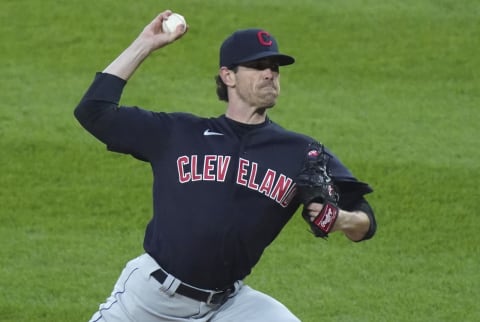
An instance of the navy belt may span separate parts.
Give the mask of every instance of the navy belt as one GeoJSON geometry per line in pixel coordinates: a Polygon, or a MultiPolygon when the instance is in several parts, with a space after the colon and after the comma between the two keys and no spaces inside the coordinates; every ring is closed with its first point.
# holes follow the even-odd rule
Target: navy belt
{"type": "MultiPolygon", "coordinates": [[[[214,291],[201,290],[190,286],[186,284],[181,283],[176,290],[175,293],[188,297],[192,299],[210,304],[217,305],[222,304],[226,301],[228,297],[235,289],[234,284],[224,290],[214,291]]],[[[150,274],[159,282],[163,284],[166,279],[168,275],[161,269],[157,270],[150,274]]]]}

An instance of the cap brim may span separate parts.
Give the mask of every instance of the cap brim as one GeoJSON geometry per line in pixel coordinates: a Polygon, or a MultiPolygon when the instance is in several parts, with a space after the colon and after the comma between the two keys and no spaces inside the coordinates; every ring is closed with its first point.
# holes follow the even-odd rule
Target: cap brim
{"type": "Polygon", "coordinates": [[[261,52],[251,56],[247,57],[236,63],[236,65],[265,58],[272,58],[276,60],[279,64],[281,66],[290,65],[292,64],[296,61],[293,57],[286,55],[278,53],[274,53],[267,51],[265,52],[261,52]]]}

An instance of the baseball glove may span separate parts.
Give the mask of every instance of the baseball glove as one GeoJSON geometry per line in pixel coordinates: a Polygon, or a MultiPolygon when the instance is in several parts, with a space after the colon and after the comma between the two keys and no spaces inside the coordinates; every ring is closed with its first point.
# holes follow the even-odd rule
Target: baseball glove
{"type": "Polygon", "coordinates": [[[310,226],[313,234],[317,237],[327,238],[337,218],[339,210],[338,205],[339,196],[329,173],[327,165],[330,158],[328,154],[324,152],[324,146],[317,144],[312,144],[309,148],[307,153],[305,162],[300,174],[296,177],[295,181],[297,188],[297,192],[300,200],[304,205],[302,216],[310,226]],[[306,207],[313,202],[317,202],[323,204],[322,210],[311,220],[310,212],[306,207]]]}

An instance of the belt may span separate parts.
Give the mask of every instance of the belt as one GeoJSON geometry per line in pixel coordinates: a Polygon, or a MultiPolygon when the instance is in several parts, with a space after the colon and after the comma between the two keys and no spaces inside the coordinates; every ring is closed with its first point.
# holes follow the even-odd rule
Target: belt
{"type": "MultiPolygon", "coordinates": [[[[210,291],[198,289],[188,285],[184,283],[180,283],[178,287],[175,292],[179,294],[190,298],[199,301],[204,302],[207,304],[211,304],[215,305],[222,304],[226,301],[228,297],[235,289],[234,284],[224,290],[214,291],[210,291]]],[[[167,277],[167,273],[160,269],[151,273],[151,276],[155,278],[159,283],[163,284],[167,277]]]]}

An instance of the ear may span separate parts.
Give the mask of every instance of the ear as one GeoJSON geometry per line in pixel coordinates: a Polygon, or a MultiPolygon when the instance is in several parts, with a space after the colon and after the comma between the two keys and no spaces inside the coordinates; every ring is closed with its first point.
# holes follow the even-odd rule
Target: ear
{"type": "Polygon", "coordinates": [[[229,69],[225,67],[221,67],[219,71],[219,75],[227,87],[234,87],[236,83],[236,76],[234,71],[229,69]]]}

